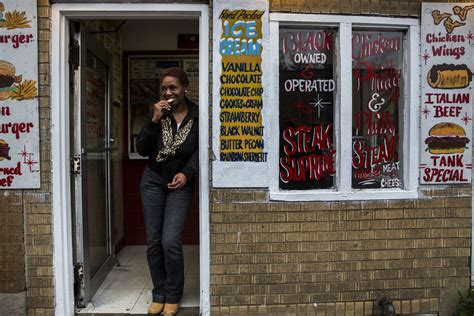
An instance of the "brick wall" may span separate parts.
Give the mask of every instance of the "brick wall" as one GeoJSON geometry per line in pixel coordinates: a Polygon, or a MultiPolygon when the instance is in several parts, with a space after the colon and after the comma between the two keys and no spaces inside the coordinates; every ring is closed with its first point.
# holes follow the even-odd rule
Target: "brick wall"
{"type": "Polygon", "coordinates": [[[0,208],[0,223],[2,223],[0,230],[0,293],[5,292],[18,292],[24,290],[25,286],[25,274],[24,245],[23,235],[24,231],[23,205],[22,194],[14,191],[5,191],[0,194],[1,207],[0,208]]]}
{"type": "Polygon", "coordinates": [[[439,299],[451,288],[466,290],[469,285],[469,272],[471,209],[470,188],[425,190],[421,199],[416,200],[360,202],[329,202],[301,203],[269,202],[265,192],[225,190],[214,191],[211,196],[211,302],[214,312],[230,312],[234,309],[244,308],[246,312],[259,311],[274,312],[280,310],[314,310],[314,302],[319,303],[318,312],[335,309],[349,313],[354,309],[357,316],[363,307],[370,310],[373,300],[381,295],[387,295],[394,300],[397,311],[404,314],[418,312],[436,312],[440,310],[439,299]]]}
{"type": "Polygon", "coordinates": [[[51,134],[50,87],[50,66],[51,12],[48,0],[37,0],[38,6],[38,28],[39,80],[40,134],[41,174],[41,188],[32,192],[23,191],[23,200],[25,216],[25,243],[27,306],[28,315],[53,315],[54,309],[54,278],[52,232],[52,200],[51,187],[51,134]]]}
{"type": "Polygon", "coordinates": [[[295,0],[272,0],[270,8],[271,11],[275,11],[300,13],[313,13],[336,14],[361,14],[380,15],[403,16],[418,16],[420,9],[420,0],[346,0],[295,0]]]}
{"type": "MultiPolygon", "coordinates": [[[[420,15],[421,5],[422,0],[270,0],[270,11],[279,12],[304,13],[340,14],[371,15],[417,17],[420,15]]],[[[469,0],[429,0],[423,2],[473,2],[469,0]]]]}

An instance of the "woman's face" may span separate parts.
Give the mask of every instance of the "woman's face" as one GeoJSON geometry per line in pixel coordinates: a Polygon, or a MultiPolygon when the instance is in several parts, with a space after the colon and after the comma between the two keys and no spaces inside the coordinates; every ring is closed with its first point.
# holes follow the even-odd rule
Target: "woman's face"
{"type": "Polygon", "coordinates": [[[180,82],[178,78],[170,76],[167,76],[162,79],[161,86],[161,93],[162,99],[166,100],[170,99],[174,99],[174,101],[170,103],[172,104],[170,105],[175,105],[180,103],[184,98],[185,94],[185,88],[180,82]]]}

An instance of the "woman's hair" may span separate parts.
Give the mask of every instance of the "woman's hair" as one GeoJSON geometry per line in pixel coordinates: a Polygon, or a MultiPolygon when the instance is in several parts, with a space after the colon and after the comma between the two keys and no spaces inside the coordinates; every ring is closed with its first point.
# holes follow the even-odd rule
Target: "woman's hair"
{"type": "Polygon", "coordinates": [[[164,78],[165,77],[169,76],[177,78],[181,84],[185,87],[189,87],[189,80],[187,75],[181,68],[175,67],[170,67],[172,68],[165,69],[161,75],[160,82],[162,82],[164,78]]]}

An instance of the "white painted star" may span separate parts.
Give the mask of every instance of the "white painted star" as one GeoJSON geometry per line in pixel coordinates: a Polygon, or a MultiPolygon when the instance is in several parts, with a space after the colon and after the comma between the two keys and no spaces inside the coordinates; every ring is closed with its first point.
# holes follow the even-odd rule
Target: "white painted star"
{"type": "Polygon", "coordinates": [[[320,118],[320,113],[321,109],[325,107],[325,105],[330,105],[333,103],[331,102],[323,101],[318,92],[317,97],[318,98],[313,98],[313,100],[310,104],[314,107],[316,107],[318,111],[318,118],[320,118]]]}

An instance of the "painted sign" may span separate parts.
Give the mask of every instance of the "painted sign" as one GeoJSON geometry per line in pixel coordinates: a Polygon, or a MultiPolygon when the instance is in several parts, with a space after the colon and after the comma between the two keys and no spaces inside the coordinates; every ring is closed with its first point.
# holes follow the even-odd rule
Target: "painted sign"
{"type": "Polygon", "coordinates": [[[357,189],[380,188],[403,188],[402,165],[400,147],[400,117],[402,113],[403,100],[400,96],[403,83],[403,43],[404,33],[400,31],[352,31],[352,54],[353,66],[352,80],[353,84],[352,99],[353,126],[352,133],[352,187],[357,189]]]}
{"type": "Polygon", "coordinates": [[[214,186],[243,186],[247,187],[266,186],[266,173],[267,151],[265,142],[264,109],[264,79],[263,73],[266,49],[268,50],[266,37],[267,29],[268,9],[266,1],[245,1],[232,4],[223,0],[214,2],[214,36],[216,40],[214,46],[214,108],[213,151],[216,159],[213,167],[214,173],[214,186]]]}
{"type": "Polygon", "coordinates": [[[421,128],[421,167],[420,183],[427,184],[470,183],[472,166],[472,114],[473,98],[474,46],[474,4],[460,3],[423,3],[422,10],[421,46],[422,54],[422,89],[421,128]]]}
{"type": "Polygon", "coordinates": [[[37,4],[35,0],[18,1],[14,0],[0,0],[0,189],[40,188],[40,176],[39,119],[38,95],[37,22],[37,4]]]}
{"type": "Polygon", "coordinates": [[[323,29],[282,26],[280,30],[279,49],[279,101],[280,125],[279,188],[287,190],[300,190],[334,188],[336,151],[334,140],[334,100],[336,88],[336,81],[334,77],[334,50],[335,32],[331,29],[323,29]]]}

